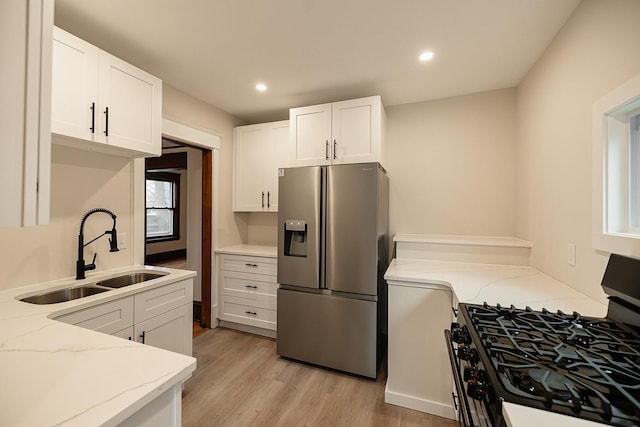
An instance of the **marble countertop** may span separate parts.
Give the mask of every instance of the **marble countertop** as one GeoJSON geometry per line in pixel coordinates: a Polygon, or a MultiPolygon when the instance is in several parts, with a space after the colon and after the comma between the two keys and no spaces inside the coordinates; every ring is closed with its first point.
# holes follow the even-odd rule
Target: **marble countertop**
{"type": "Polygon", "coordinates": [[[480,304],[486,302],[492,305],[499,303],[505,306],[514,305],[519,308],[529,306],[536,311],[545,308],[551,311],[561,310],[567,313],[577,311],[586,316],[602,317],[606,315],[607,305],[591,298],[529,266],[522,266],[464,263],[459,262],[399,259],[394,259],[385,274],[385,278],[389,284],[408,286],[433,286],[451,289],[458,302],[480,304]]]}
{"type": "Polygon", "coordinates": [[[155,267],[132,266],[108,271],[88,274],[85,280],[64,279],[0,292],[0,383],[3,393],[0,403],[0,425],[16,426],[62,426],[117,425],[169,389],[189,378],[195,369],[196,360],[190,357],[59,322],[51,319],[56,316],[133,294],[143,289],[152,289],[173,281],[194,277],[196,272],[155,267]],[[142,269],[168,272],[168,276],[72,301],[46,305],[36,305],[18,301],[23,297],[54,289],[80,285],[142,269]]]}
{"type": "Polygon", "coordinates": [[[253,245],[241,244],[243,245],[238,245],[220,248],[215,250],[215,253],[222,254],[244,255],[251,256],[267,257],[272,258],[277,258],[277,246],[267,246],[253,245]]]}
{"type": "MultiPolygon", "coordinates": [[[[607,304],[592,299],[561,282],[556,280],[529,266],[519,266],[404,259],[394,259],[386,272],[385,277],[389,285],[449,289],[457,302],[480,304],[486,302],[492,305],[499,303],[504,306],[514,305],[518,308],[529,306],[536,311],[545,308],[551,311],[561,310],[567,314],[576,311],[585,316],[606,317],[607,304]]],[[[596,423],[546,411],[506,402],[503,406],[503,414],[509,426],[516,427],[550,425],[602,425],[596,423]]]]}

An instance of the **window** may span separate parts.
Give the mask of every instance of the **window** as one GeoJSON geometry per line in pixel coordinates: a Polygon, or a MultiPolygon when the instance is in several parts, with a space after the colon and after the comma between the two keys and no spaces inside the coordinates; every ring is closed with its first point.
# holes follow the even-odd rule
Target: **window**
{"type": "Polygon", "coordinates": [[[640,251],[640,75],[610,93],[594,104],[593,111],[593,183],[592,187],[593,207],[593,247],[599,251],[637,256],[640,251]]]}
{"type": "Polygon", "coordinates": [[[179,239],[179,183],[180,175],[172,173],[147,173],[146,180],[146,241],[153,241],[175,240],[179,239]]]}

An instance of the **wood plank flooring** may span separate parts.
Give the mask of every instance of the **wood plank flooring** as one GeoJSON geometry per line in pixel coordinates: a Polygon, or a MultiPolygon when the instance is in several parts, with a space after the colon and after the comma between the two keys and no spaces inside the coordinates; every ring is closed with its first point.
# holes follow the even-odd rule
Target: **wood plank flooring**
{"type": "Polygon", "coordinates": [[[458,425],[454,421],[384,403],[385,378],[382,369],[376,382],[280,358],[276,353],[275,340],[220,327],[202,334],[194,340],[194,355],[198,361],[198,366],[191,379],[186,382],[183,393],[182,418],[184,427],[211,426],[394,426],[450,427],[458,425]]]}

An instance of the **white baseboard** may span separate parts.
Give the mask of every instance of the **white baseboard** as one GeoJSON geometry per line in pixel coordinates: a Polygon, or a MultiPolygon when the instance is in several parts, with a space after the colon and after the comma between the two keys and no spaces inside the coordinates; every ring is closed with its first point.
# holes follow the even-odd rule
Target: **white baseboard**
{"type": "Polygon", "coordinates": [[[455,410],[454,410],[453,405],[444,404],[440,402],[431,401],[417,397],[391,391],[385,386],[385,403],[391,404],[446,418],[456,420],[455,410]]]}

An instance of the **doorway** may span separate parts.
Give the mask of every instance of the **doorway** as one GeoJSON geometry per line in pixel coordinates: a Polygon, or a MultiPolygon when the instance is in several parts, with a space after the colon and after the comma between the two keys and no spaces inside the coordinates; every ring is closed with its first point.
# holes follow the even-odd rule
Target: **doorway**
{"type": "Polygon", "coordinates": [[[193,289],[194,336],[211,327],[211,264],[212,190],[211,185],[212,179],[211,150],[194,146],[187,143],[163,137],[162,157],[145,159],[145,264],[192,270],[197,272],[193,289]]]}

